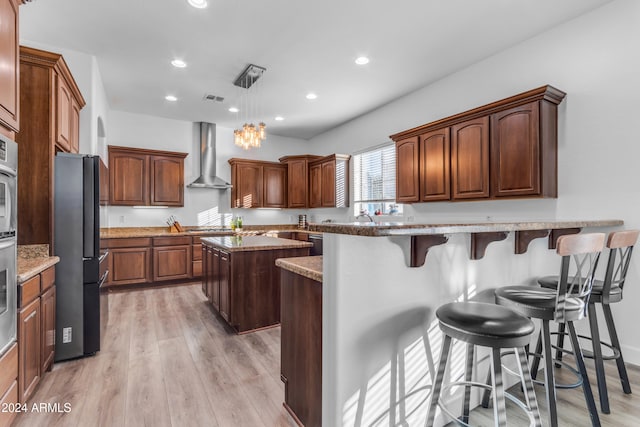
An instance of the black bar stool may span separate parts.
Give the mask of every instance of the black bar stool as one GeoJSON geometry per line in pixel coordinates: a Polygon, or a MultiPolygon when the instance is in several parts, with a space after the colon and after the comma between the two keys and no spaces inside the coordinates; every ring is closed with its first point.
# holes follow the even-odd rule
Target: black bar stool
{"type": "Polygon", "coordinates": [[[436,315],[439,321],[439,325],[444,334],[441,356],[430,400],[429,411],[426,426],[431,427],[434,421],[436,408],[438,404],[445,413],[461,424],[468,425],[469,413],[470,387],[477,386],[493,390],[495,426],[507,426],[505,396],[516,403],[528,413],[533,425],[541,426],[540,416],[531,378],[525,349],[535,329],[533,322],[529,319],[508,308],[480,302],[459,302],[446,304],[438,308],[436,315]],[[518,357],[521,380],[525,393],[526,405],[504,391],[502,376],[501,349],[514,349],[518,357]],[[450,354],[452,339],[457,339],[467,343],[467,352],[465,381],[451,383],[443,387],[444,376],[450,354]],[[474,349],[476,345],[491,348],[491,357],[492,371],[491,386],[471,381],[472,375],[474,349]],[[439,400],[443,388],[464,384],[465,388],[462,416],[459,421],[439,400]]]}
{"type": "MultiPolygon", "coordinates": [[[[632,253],[640,232],[640,230],[616,231],[609,234],[606,245],[609,250],[609,255],[604,280],[594,280],[588,307],[588,316],[590,324],[590,337],[581,336],[579,337],[592,340],[592,352],[583,351],[585,357],[594,358],[601,409],[604,413],[610,413],[609,402],[603,361],[615,359],[624,393],[631,394],[631,389],[610,305],[621,301],[623,296],[623,289],[632,253]],[[596,311],[596,304],[601,304],[604,315],[611,343],[601,342],[596,311]],[[602,349],[603,345],[611,350],[612,355],[603,355],[602,349]]],[[[538,283],[545,288],[556,289],[558,285],[558,276],[549,276],[538,279],[538,283]]],[[[562,351],[565,332],[564,324],[559,324],[556,359],[562,360],[562,351]]],[[[537,359],[533,363],[537,365],[537,359]]]]}
{"type": "Polygon", "coordinates": [[[540,347],[536,351],[537,356],[545,359],[545,387],[550,426],[556,427],[558,423],[556,400],[556,385],[554,377],[550,325],[553,320],[560,325],[567,324],[580,380],[576,385],[582,385],[584,395],[593,426],[600,426],[600,422],[585,366],[582,352],[575,329],[574,322],[586,316],[589,297],[592,289],[593,278],[604,243],[605,233],[591,233],[587,234],[567,235],[558,238],[556,252],[562,257],[559,284],[554,290],[537,286],[511,286],[498,288],[495,293],[497,304],[509,307],[528,317],[542,320],[540,347]],[[568,275],[571,268],[574,276],[568,275]]]}

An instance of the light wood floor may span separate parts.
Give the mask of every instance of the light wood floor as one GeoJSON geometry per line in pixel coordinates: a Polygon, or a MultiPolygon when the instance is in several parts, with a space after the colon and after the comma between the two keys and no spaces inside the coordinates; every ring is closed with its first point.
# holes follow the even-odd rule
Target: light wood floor
{"type": "MultiPolygon", "coordinates": [[[[150,289],[111,294],[109,324],[102,351],[93,357],[55,364],[52,372],[46,374],[29,403],[71,403],[71,413],[22,413],[14,423],[14,427],[59,426],[150,426],[295,427],[282,405],[284,391],[280,378],[280,329],[276,328],[240,336],[229,333],[206,302],[199,284],[176,287],[150,289]]],[[[608,362],[607,371],[612,414],[600,416],[603,426],[640,426],[640,369],[630,367],[631,382],[636,394],[623,395],[614,363],[608,362]]],[[[590,426],[581,389],[558,391],[560,424],[564,426],[590,426]]],[[[471,419],[473,425],[493,425],[492,410],[475,409],[471,419]]],[[[527,426],[528,422],[513,405],[509,405],[509,426],[527,426]]],[[[544,395],[541,388],[537,387],[539,404],[544,407],[544,395]]],[[[591,369],[590,374],[594,385],[595,375],[591,369]]],[[[592,368],[593,364],[587,360],[587,367],[592,368]]]]}
{"type": "Polygon", "coordinates": [[[70,403],[71,413],[22,413],[14,423],[14,427],[59,426],[127,426],[176,427],[191,426],[250,427],[295,426],[282,406],[284,390],[280,377],[280,327],[240,336],[230,334],[216,317],[204,298],[199,284],[185,286],[142,290],[109,294],[110,309],[108,329],[102,349],[96,356],[55,364],[53,370],[45,375],[35,394],[29,402],[70,403]]]}

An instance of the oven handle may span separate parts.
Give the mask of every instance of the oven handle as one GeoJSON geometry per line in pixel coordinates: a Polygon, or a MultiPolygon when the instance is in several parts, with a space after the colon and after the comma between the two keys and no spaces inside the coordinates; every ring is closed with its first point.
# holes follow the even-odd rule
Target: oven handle
{"type": "Polygon", "coordinates": [[[15,237],[12,237],[14,238],[0,240],[0,250],[2,250],[16,245],[15,237]]]}

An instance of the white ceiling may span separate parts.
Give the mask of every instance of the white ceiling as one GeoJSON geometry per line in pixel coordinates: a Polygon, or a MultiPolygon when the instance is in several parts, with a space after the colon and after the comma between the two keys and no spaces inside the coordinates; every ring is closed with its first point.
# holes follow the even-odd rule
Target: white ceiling
{"type": "Polygon", "coordinates": [[[253,89],[260,114],[252,119],[266,121],[268,133],[307,139],[328,130],[541,32],[611,1],[607,0],[306,0],[210,0],[207,9],[194,9],[184,0],[36,0],[21,6],[20,39],[85,52],[96,56],[111,109],[190,121],[209,121],[228,128],[239,127],[244,113],[228,113],[228,107],[237,104],[243,91],[232,83],[248,63],[264,66],[268,70],[253,89]],[[187,69],[176,69],[169,64],[175,56],[188,62],[187,69]],[[222,105],[203,100],[206,93],[225,97],[222,105]],[[353,62],[360,55],[367,55],[372,61],[364,67],[353,62]],[[163,99],[166,94],[174,94],[180,99],[173,104],[163,99]],[[311,91],[317,93],[318,99],[309,102],[304,96],[311,91]],[[281,123],[272,120],[277,114],[286,118],[281,123]]]}

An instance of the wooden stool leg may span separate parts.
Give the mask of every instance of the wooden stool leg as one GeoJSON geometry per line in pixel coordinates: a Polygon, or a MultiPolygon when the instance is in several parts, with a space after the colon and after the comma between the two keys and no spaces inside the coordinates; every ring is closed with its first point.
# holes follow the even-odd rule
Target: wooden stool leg
{"type": "Polygon", "coordinates": [[[600,427],[600,422],[599,417],[592,392],[584,362],[583,356],[573,322],[567,322],[573,350],[574,356],[576,360],[578,370],[582,378],[582,386],[585,398],[591,419],[593,427],[600,427]]]}
{"type": "Polygon", "coordinates": [[[534,385],[529,370],[527,351],[525,348],[515,348],[515,350],[519,360],[519,371],[526,404],[533,415],[533,427],[541,427],[542,425],[539,409],[534,389],[534,385]]]}
{"type": "Polygon", "coordinates": [[[550,330],[548,320],[543,320],[541,331],[543,345],[542,348],[545,365],[545,386],[547,405],[549,416],[549,425],[552,427],[558,427],[558,420],[556,402],[556,395],[554,373],[554,363],[552,357],[552,352],[550,330]]]}
{"type": "Polygon", "coordinates": [[[499,427],[507,427],[506,412],[506,407],[502,374],[502,368],[500,348],[493,348],[491,353],[492,371],[493,401],[495,425],[499,427]]]}
{"type": "Polygon", "coordinates": [[[594,304],[588,304],[588,316],[590,328],[593,353],[599,394],[600,406],[603,413],[608,414],[610,413],[609,403],[603,357],[596,311],[594,304]]]}
{"type": "MultiPolygon", "coordinates": [[[[472,375],[474,363],[474,344],[467,343],[466,365],[465,368],[465,382],[470,383],[472,380],[472,375]]],[[[469,410],[470,402],[471,386],[467,384],[464,387],[464,396],[462,412],[461,421],[464,423],[468,424],[469,420],[469,410]]]]}
{"type": "Polygon", "coordinates": [[[438,404],[447,363],[451,347],[452,338],[444,334],[441,354],[436,377],[432,386],[432,392],[429,407],[428,417],[426,423],[426,427],[432,427],[434,422],[436,409],[438,404]]]}
{"type": "Polygon", "coordinates": [[[616,360],[616,362],[624,393],[629,394],[632,392],[621,349],[611,310],[609,304],[603,304],[602,306],[612,346],[619,352],[619,356],[616,360]]]}

